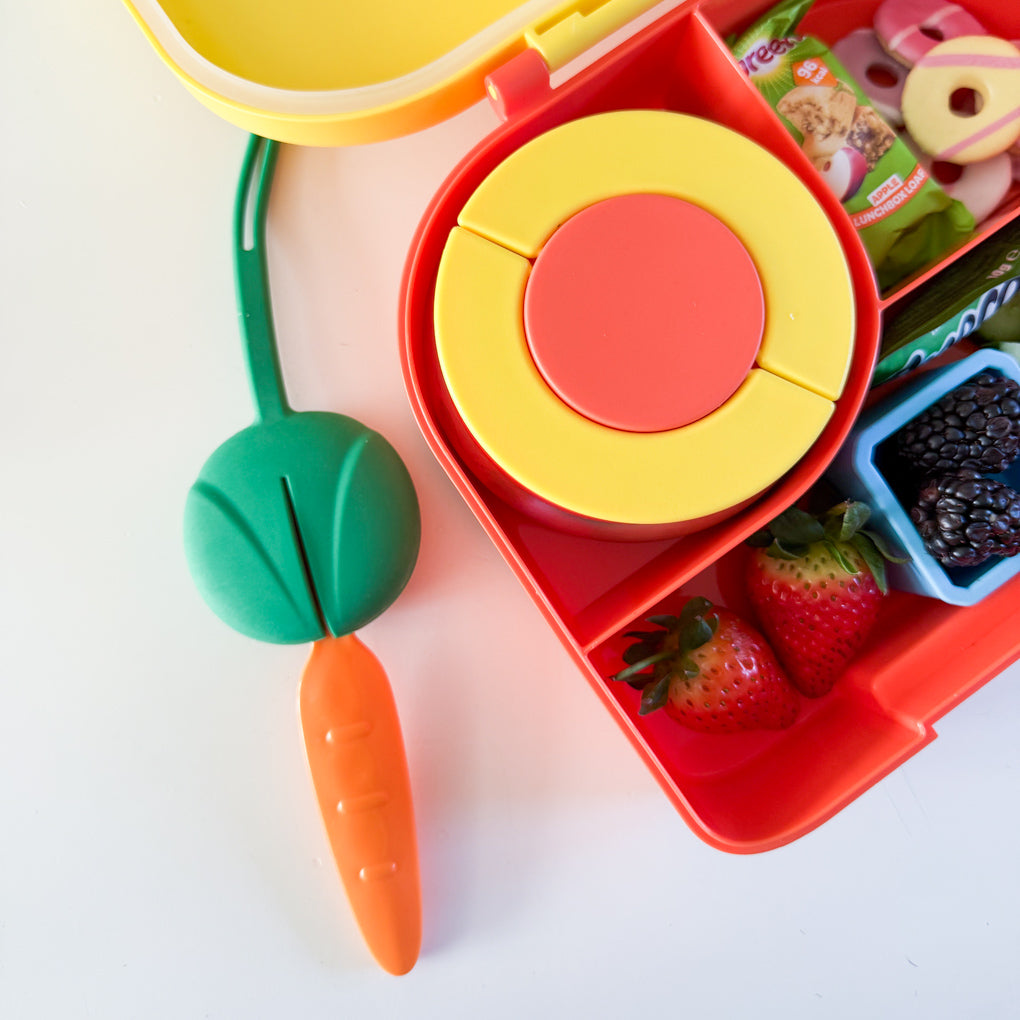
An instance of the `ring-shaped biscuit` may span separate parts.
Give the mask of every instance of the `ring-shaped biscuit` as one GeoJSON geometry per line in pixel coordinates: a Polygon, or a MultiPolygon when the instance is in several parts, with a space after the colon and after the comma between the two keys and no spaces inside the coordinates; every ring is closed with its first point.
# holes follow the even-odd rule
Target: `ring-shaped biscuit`
{"type": "Polygon", "coordinates": [[[875,12],[873,22],[876,35],[885,51],[907,67],[912,67],[940,41],[965,36],[984,35],[985,30],[981,23],[962,7],[946,0],[885,0],[875,12]]]}
{"type": "Polygon", "coordinates": [[[903,124],[901,107],[902,95],[907,69],[884,49],[873,29],[865,27],[853,30],[833,45],[832,51],[871,102],[877,112],[891,127],[898,128],[903,124]]]}
{"type": "Polygon", "coordinates": [[[1020,137],[1020,49],[1006,40],[991,36],[968,36],[954,39],[938,44],[922,57],[907,76],[902,97],[902,112],[907,129],[918,146],[936,159],[966,164],[988,159],[1009,149],[1020,137]],[[953,95],[962,90],[973,90],[980,98],[980,108],[972,115],[964,115],[953,110],[953,95]]]}
{"type": "MultiPolygon", "coordinates": [[[[581,517],[632,525],[659,525],[709,519],[746,504],[793,466],[810,448],[830,418],[850,364],[855,324],[853,297],[847,265],[835,231],[806,187],[777,159],[736,133],[698,118],[659,111],[625,111],[575,120],[527,143],[496,168],[467,201],[444,250],[436,280],[435,333],[439,362],[452,402],[476,442],[498,466],[528,492],[581,517]],[[764,335],[756,364],[728,399],[696,422],[661,432],[637,433],[600,425],[565,404],[546,383],[530,353],[522,311],[532,261],[559,226],[580,211],[611,197],[635,193],[667,194],[701,206],[727,224],[745,245],[758,269],[766,306],[764,335]]],[[[720,267],[718,299],[725,300],[725,267],[720,267]]]]}

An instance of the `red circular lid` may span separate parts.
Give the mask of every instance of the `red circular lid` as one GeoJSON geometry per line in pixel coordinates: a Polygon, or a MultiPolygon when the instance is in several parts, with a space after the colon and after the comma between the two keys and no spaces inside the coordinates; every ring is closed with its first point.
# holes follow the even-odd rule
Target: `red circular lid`
{"type": "Polygon", "coordinates": [[[575,215],[555,231],[536,259],[524,296],[525,328],[531,353],[547,383],[565,403],[597,423],[631,432],[656,432],[688,425],[722,405],[739,387],[754,362],[764,329],[764,298],[754,262],[737,236],[711,213],[682,199],[658,194],[627,194],[603,200],[575,215]]]}

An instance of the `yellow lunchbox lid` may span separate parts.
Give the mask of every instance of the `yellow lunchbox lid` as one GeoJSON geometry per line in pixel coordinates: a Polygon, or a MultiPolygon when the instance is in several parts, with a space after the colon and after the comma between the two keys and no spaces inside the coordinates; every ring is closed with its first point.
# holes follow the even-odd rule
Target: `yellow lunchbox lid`
{"type": "Polygon", "coordinates": [[[526,49],[537,50],[552,73],[606,37],[656,6],[676,6],[650,0],[471,0],[439,6],[406,0],[344,2],[325,0],[124,0],[157,52],[194,95],[221,116],[244,129],[280,141],[309,145],[350,145],[393,138],[436,124],[478,101],[484,95],[486,75],[526,49]]]}

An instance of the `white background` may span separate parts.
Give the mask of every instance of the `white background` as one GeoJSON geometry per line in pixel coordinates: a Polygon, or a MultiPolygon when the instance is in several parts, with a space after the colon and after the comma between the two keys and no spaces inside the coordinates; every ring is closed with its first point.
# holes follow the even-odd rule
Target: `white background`
{"type": "Polygon", "coordinates": [[[384,432],[409,464],[423,504],[424,540],[418,571],[394,607],[361,633],[391,674],[404,727],[416,800],[425,908],[424,952],[411,974],[395,979],[376,967],[356,932],[331,862],[305,770],[294,697],[308,648],[265,646],[233,634],[203,606],[187,575],[180,542],[182,499],[208,453],[252,418],[234,310],[229,213],[246,136],[199,105],[161,63],[119,3],[4,4],[0,175],[2,550],[0,588],[0,1016],[14,1020],[100,1018],[636,1017],[1008,1018],[1018,1015],[1020,928],[1017,667],[991,682],[939,723],[939,739],[817,831],[785,849],[745,858],[708,849],[675,814],[430,455],[409,412],[400,377],[396,325],[400,271],[413,229],[430,196],[455,161],[496,122],[485,107],[407,140],[349,151],[283,150],[269,225],[278,330],[294,405],[343,411],[384,432]]]}

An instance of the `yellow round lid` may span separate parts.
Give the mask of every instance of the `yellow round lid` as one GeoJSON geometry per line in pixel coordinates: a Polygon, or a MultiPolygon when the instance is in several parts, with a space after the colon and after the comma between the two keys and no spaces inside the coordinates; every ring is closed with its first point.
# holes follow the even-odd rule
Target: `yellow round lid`
{"type": "Polygon", "coordinates": [[[641,110],[602,114],[570,122],[525,144],[488,175],[465,204],[445,247],[435,283],[435,336],[441,369],[455,408],[482,449],[517,483],[549,502],[585,517],[636,525],[694,521],[741,506],[779,478],[805,454],[829,420],[849,369],[856,320],[849,271],[833,228],[805,186],[777,159],[740,135],[707,121],[671,112],[641,110]]]}

